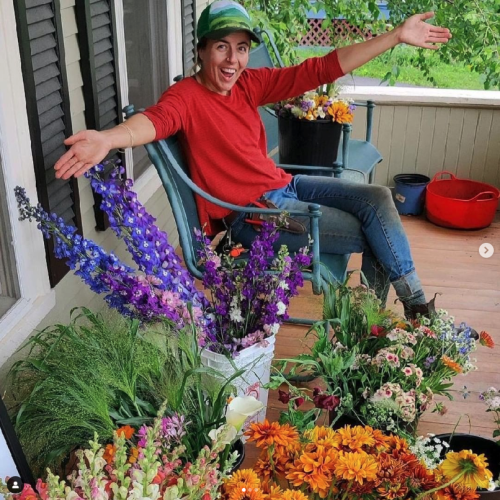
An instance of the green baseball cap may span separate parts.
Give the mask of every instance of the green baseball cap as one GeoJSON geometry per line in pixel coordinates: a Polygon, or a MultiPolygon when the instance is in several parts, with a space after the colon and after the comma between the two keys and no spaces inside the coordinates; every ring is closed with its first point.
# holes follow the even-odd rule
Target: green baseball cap
{"type": "Polygon", "coordinates": [[[197,24],[197,36],[199,41],[204,37],[212,39],[218,39],[236,31],[245,31],[249,34],[252,41],[259,44],[260,40],[252,30],[251,20],[249,15],[243,6],[231,0],[217,0],[209,5],[202,11],[197,24]]]}

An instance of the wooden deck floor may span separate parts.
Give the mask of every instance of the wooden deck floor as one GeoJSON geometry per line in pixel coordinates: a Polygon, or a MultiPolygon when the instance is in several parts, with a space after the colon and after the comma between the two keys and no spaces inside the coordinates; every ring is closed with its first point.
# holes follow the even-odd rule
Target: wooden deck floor
{"type": "MultiPolygon", "coordinates": [[[[418,429],[420,434],[458,431],[491,437],[494,427],[493,414],[485,412],[485,405],[477,398],[480,392],[492,386],[500,388],[500,212],[489,228],[477,231],[459,231],[436,227],[422,218],[403,217],[403,222],[411,244],[414,259],[428,299],[438,292],[437,307],[445,309],[455,316],[457,322],[464,321],[479,331],[484,330],[491,334],[498,347],[493,350],[481,348],[477,351],[477,371],[455,377],[454,400],[450,402],[446,399],[447,413],[443,416],[429,412],[424,415],[418,429]],[[496,252],[490,259],[482,258],[477,250],[484,241],[492,244],[496,252]],[[462,395],[464,384],[470,393],[465,400],[462,395]]],[[[275,358],[281,358],[300,353],[303,349],[303,338],[307,327],[284,325],[277,336],[275,358]]],[[[298,317],[321,318],[321,297],[314,296],[308,283],[291,305],[291,315],[298,317]]],[[[284,405],[277,401],[277,393],[271,390],[267,415],[270,420],[277,420],[284,405]]],[[[247,443],[245,466],[251,466],[257,454],[253,447],[247,443]]],[[[395,295],[392,288],[387,306],[402,314],[402,305],[394,303],[395,295]]],[[[349,264],[349,269],[359,269],[361,262],[360,255],[353,255],[349,264]]]]}

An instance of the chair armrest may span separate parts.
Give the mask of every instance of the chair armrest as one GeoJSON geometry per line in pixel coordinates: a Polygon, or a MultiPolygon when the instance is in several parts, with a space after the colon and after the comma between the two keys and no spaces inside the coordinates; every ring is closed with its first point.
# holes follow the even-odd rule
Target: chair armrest
{"type": "Polygon", "coordinates": [[[283,169],[292,170],[300,170],[313,171],[311,172],[318,171],[331,171],[332,167],[324,166],[309,166],[301,165],[289,164],[285,164],[279,163],[281,164],[276,164],[276,166],[283,169]]]}

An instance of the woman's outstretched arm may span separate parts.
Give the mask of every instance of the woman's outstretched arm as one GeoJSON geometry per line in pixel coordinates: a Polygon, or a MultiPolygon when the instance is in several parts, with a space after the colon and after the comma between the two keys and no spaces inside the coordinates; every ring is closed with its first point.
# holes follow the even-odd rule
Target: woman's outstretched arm
{"type": "Polygon", "coordinates": [[[54,164],[57,178],[67,179],[72,176],[79,177],[96,164],[100,163],[108,154],[110,150],[120,148],[143,145],[153,141],[156,135],[155,127],[149,119],[143,114],[136,114],[124,123],[106,131],[83,130],[67,138],[64,143],[71,148],[54,164]]]}
{"type": "Polygon", "coordinates": [[[341,67],[344,73],[348,73],[368,62],[383,53],[401,43],[434,50],[438,48],[438,44],[446,43],[451,37],[450,31],[446,28],[434,26],[425,22],[434,16],[433,11],[421,14],[417,14],[410,17],[403,23],[391,31],[375,37],[365,42],[355,44],[337,49],[339,61],[341,67]]]}

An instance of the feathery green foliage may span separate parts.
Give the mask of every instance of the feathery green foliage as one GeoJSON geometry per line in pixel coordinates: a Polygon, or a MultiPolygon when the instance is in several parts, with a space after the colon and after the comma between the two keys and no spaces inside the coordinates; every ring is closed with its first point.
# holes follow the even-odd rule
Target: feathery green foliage
{"type": "Polygon", "coordinates": [[[202,367],[195,331],[175,331],[166,323],[139,327],[138,321],[124,318],[117,313],[110,312],[105,316],[80,308],[72,311],[70,325],[57,324],[36,334],[20,349],[28,349],[27,357],[14,365],[10,373],[10,392],[15,395],[16,403],[12,408],[16,430],[33,470],[39,474],[45,467],[59,468],[72,450],[83,445],[93,438],[96,432],[103,441],[111,441],[117,427],[128,424],[136,428],[153,420],[164,401],[168,401],[167,413],[180,412],[191,422],[189,435],[194,437],[188,444],[188,450],[195,456],[206,442],[209,430],[223,422],[226,400],[232,389],[229,382],[242,373],[237,373],[228,381],[213,370],[202,367]]]}

